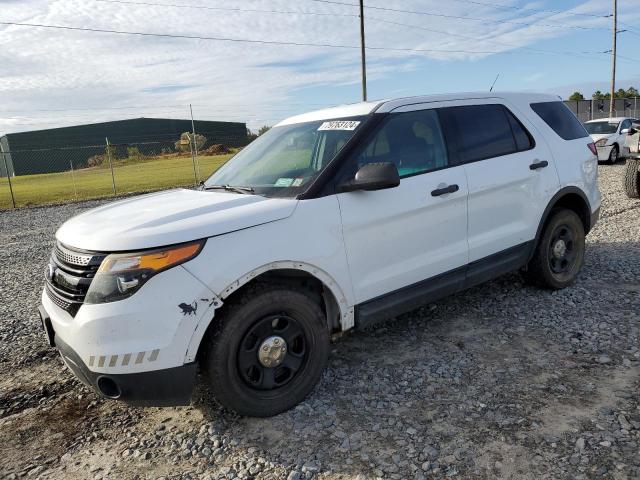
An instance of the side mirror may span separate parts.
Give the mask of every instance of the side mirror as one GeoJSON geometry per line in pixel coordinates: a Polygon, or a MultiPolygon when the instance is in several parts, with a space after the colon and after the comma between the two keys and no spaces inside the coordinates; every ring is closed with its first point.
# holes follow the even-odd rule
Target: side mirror
{"type": "Polygon", "coordinates": [[[359,190],[372,191],[386,189],[395,187],[400,184],[400,179],[397,168],[394,163],[388,162],[380,162],[378,163],[372,163],[363,165],[357,172],[353,179],[339,186],[339,192],[346,192],[359,190]]]}
{"type": "Polygon", "coordinates": [[[620,134],[627,134],[631,131],[630,130],[629,128],[625,128],[620,131],[620,134]]]}

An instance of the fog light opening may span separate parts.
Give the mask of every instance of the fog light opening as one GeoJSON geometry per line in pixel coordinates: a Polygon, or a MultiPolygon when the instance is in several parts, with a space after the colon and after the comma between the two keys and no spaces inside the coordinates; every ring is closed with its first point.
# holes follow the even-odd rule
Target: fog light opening
{"type": "Polygon", "coordinates": [[[120,388],[115,381],[108,377],[103,376],[98,378],[97,382],[97,386],[100,392],[105,396],[112,399],[117,399],[121,396],[121,392],[120,388]]]}

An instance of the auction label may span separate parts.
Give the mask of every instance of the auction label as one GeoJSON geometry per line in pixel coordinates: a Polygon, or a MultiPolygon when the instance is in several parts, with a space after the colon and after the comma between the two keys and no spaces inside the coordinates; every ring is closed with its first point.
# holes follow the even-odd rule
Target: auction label
{"type": "Polygon", "coordinates": [[[323,123],[318,129],[318,131],[327,130],[347,130],[351,131],[355,130],[360,123],[360,121],[328,121],[323,123]]]}

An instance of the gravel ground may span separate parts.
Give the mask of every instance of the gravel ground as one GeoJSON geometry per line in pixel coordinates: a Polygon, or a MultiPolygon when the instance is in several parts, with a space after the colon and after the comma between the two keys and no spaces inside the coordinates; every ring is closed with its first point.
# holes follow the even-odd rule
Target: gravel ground
{"type": "Polygon", "coordinates": [[[206,401],[206,387],[201,387],[191,407],[164,409],[139,409],[100,399],[71,376],[54,350],[46,346],[36,314],[43,274],[56,226],[69,217],[102,202],[0,212],[0,440],[0,478],[62,478],[271,479],[462,478],[640,478],[640,201],[627,199],[620,188],[623,165],[601,166],[600,186],[604,196],[601,221],[588,237],[586,263],[577,285],[560,292],[547,292],[529,286],[515,273],[425,307],[368,331],[347,334],[334,342],[330,361],[321,383],[307,401],[291,411],[269,419],[240,418],[206,401]]]}

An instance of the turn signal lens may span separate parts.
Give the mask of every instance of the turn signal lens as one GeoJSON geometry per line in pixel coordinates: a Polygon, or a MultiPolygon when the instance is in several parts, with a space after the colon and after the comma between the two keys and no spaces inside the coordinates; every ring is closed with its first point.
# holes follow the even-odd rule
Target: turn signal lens
{"type": "Polygon", "coordinates": [[[202,246],[202,242],[198,242],[190,244],[171,247],[165,249],[133,254],[118,254],[110,255],[104,260],[97,273],[116,273],[142,269],[157,272],[187,261],[196,256],[199,252],[202,246]]]}

